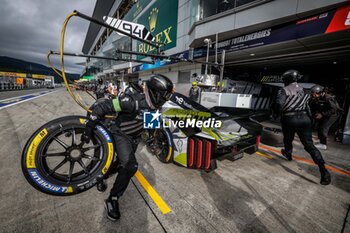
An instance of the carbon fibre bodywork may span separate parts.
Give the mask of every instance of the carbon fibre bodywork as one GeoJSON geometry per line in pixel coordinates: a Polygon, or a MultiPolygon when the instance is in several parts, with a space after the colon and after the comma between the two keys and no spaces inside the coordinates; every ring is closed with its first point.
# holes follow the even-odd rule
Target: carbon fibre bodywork
{"type": "Polygon", "coordinates": [[[152,142],[166,140],[167,146],[167,153],[163,153],[163,157],[157,156],[163,162],[173,162],[179,165],[189,168],[201,169],[209,171],[216,168],[216,160],[222,158],[237,159],[243,156],[243,152],[251,154],[255,152],[258,148],[262,126],[253,118],[257,113],[253,110],[216,107],[209,110],[203,106],[178,93],[174,93],[170,101],[165,104],[162,109],[162,115],[163,127],[153,132],[162,131],[163,136],[161,140],[154,137],[148,145],[154,148],[157,143],[152,142]],[[172,122],[177,122],[181,120],[185,121],[188,119],[192,119],[204,121],[209,120],[222,123],[219,127],[215,127],[213,123],[207,125],[210,127],[191,125],[188,127],[180,127],[172,122]]]}

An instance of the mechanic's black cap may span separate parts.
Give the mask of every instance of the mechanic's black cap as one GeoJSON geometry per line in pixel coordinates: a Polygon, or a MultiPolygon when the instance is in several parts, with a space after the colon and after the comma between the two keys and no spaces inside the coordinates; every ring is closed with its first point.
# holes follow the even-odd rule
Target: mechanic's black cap
{"type": "Polygon", "coordinates": [[[103,82],[102,78],[98,78],[97,81],[98,84],[102,84],[103,82]]]}
{"type": "Polygon", "coordinates": [[[292,69],[291,70],[287,70],[282,76],[282,79],[285,84],[288,83],[286,84],[292,83],[298,81],[302,76],[299,72],[299,71],[292,69]]]}
{"type": "Polygon", "coordinates": [[[311,89],[311,93],[313,93],[320,94],[323,90],[324,88],[322,86],[318,85],[314,85],[311,89]]]}

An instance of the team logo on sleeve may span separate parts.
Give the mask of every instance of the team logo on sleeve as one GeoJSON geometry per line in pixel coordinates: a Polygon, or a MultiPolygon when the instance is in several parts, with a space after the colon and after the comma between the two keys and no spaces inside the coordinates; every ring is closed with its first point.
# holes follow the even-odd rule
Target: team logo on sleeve
{"type": "Polygon", "coordinates": [[[156,129],[160,128],[161,124],[161,117],[160,119],[161,113],[160,114],[158,109],[156,112],[144,112],[144,124],[143,124],[145,129],[156,129]]]}

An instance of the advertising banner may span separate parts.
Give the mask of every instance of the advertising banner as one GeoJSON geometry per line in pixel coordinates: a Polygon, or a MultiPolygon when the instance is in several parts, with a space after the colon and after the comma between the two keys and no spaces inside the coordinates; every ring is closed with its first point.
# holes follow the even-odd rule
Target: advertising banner
{"type": "Polygon", "coordinates": [[[26,77],[26,73],[22,73],[10,72],[0,72],[0,76],[9,77],[19,77],[24,78],[26,77]]]}
{"type": "Polygon", "coordinates": [[[135,20],[135,19],[143,10],[151,1],[152,0],[138,0],[136,4],[134,4],[130,10],[128,12],[123,19],[123,20],[130,21],[130,22],[135,20]]]}
{"type": "MultiPolygon", "coordinates": [[[[326,34],[348,29],[350,28],[350,5],[341,8],[320,14],[290,23],[288,23],[274,27],[265,29],[244,35],[226,40],[218,43],[218,51],[226,50],[226,52],[232,52],[256,47],[299,39],[312,36],[326,34]]],[[[205,56],[206,50],[205,46],[195,50],[194,54],[194,58],[197,58],[205,56]]]]}
{"type": "MultiPolygon", "coordinates": [[[[222,50],[226,50],[227,53],[251,48],[294,40],[314,36],[326,34],[340,31],[350,29],[350,5],[343,7],[296,21],[291,22],[274,27],[264,29],[244,35],[225,40],[218,43],[218,51],[220,54],[222,50]]],[[[171,61],[159,61],[154,65],[143,65],[132,68],[135,73],[136,72],[156,68],[174,63],[176,63],[171,61]]],[[[201,58],[206,56],[206,47],[195,48],[193,52],[193,59],[201,58]]],[[[184,51],[179,55],[188,58],[189,51],[184,51]]],[[[211,55],[213,55],[214,51],[211,51],[211,55]]],[[[179,54],[173,55],[178,56],[179,54]]]]}
{"type": "Polygon", "coordinates": [[[16,78],[16,85],[23,85],[24,83],[24,78],[16,78]]]}
{"type": "Polygon", "coordinates": [[[48,76],[44,75],[36,74],[32,74],[32,78],[37,79],[44,79],[48,76]]]}
{"type": "MultiPolygon", "coordinates": [[[[158,0],[153,4],[137,19],[137,23],[144,25],[151,33],[155,37],[154,41],[162,43],[162,50],[166,50],[172,48],[176,46],[177,32],[178,8],[178,0],[172,0],[164,1],[158,0]]],[[[137,52],[147,53],[151,53],[155,51],[155,48],[147,44],[137,42],[137,52]]],[[[139,60],[143,57],[138,57],[139,60]]]]}

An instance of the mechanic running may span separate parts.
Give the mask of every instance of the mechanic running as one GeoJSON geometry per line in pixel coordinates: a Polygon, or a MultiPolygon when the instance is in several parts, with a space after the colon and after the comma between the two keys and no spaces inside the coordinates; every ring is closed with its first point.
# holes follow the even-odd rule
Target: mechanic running
{"type": "MultiPolygon", "coordinates": [[[[143,112],[146,111],[159,109],[171,96],[173,92],[173,83],[167,77],[157,74],[147,80],[143,90],[139,88],[139,91],[121,93],[117,98],[112,100],[104,98],[99,100],[93,104],[91,108],[92,112],[89,116],[85,133],[82,136],[82,140],[88,143],[93,135],[93,131],[97,123],[102,120],[105,115],[118,114],[112,125],[111,130],[116,147],[116,151],[118,162],[113,164],[114,166],[110,168],[108,176],[118,172],[116,179],[108,197],[105,201],[105,207],[107,211],[108,218],[112,220],[116,220],[120,218],[120,213],[118,201],[125,191],[128,185],[130,180],[134,175],[138,169],[138,165],[135,154],[141,134],[143,131],[143,112]]],[[[107,189],[105,180],[97,184],[98,191],[102,192],[107,189]]]]}
{"type": "Polygon", "coordinates": [[[345,112],[339,105],[337,101],[335,96],[325,92],[323,87],[319,86],[320,85],[316,85],[311,88],[311,102],[313,107],[314,113],[314,117],[318,123],[317,128],[318,132],[318,136],[320,143],[315,145],[318,149],[327,150],[327,141],[328,133],[330,128],[339,118],[341,113],[345,112]]]}
{"type": "Polygon", "coordinates": [[[288,70],[281,76],[285,87],[279,90],[276,103],[276,112],[281,115],[281,122],[284,139],[284,148],[281,152],[290,162],[292,159],[292,155],[293,147],[292,143],[294,139],[295,133],[297,133],[305,149],[311,156],[313,160],[319,167],[321,178],[320,184],[325,185],[330,184],[331,180],[330,174],[325,167],[325,162],[319,150],[314,145],[312,139],[312,125],[310,115],[310,109],[308,103],[310,96],[304,92],[303,88],[296,82],[301,76],[297,70],[288,70]]]}

